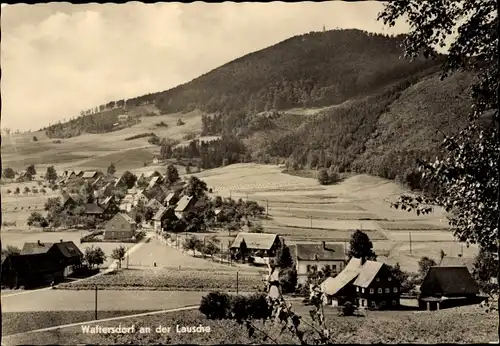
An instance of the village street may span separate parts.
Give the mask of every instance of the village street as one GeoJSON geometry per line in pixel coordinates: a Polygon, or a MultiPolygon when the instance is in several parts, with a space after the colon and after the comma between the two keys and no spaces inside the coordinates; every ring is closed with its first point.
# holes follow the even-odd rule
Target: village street
{"type": "MultiPolygon", "coordinates": [[[[202,296],[206,294],[205,292],[183,291],[149,291],[127,290],[100,290],[97,294],[97,307],[98,311],[161,310],[197,305],[199,304],[202,296]]],[[[69,290],[46,289],[34,291],[26,291],[20,294],[6,295],[2,295],[2,313],[13,312],[48,311],[87,311],[95,309],[95,291],[89,290],[69,290]]]]}

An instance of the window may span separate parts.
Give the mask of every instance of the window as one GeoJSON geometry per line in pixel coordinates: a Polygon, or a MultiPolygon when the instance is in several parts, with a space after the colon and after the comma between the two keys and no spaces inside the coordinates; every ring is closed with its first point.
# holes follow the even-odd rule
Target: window
{"type": "Polygon", "coordinates": [[[382,292],[382,288],[378,288],[378,293],[381,294],[382,292]]]}
{"type": "Polygon", "coordinates": [[[337,266],[336,265],[332,265],[332,270],[333,272],[337,272],[337,266]]]}
{"type": "Polygon", "coordinates": [[[309,265],[307,265],[307,269],[306,269],[308,273],[311,271],[311,266],[309,265]]]}
{"type": "Polygon", "coordinates": [[[393,290],[394,293],[397,293],[398,292],[398,288],[396,287],[394,287],[393,290]]]}
{"type": "Polygon", "coordinates": [[[362,293],[365,293],[365,288],[362,288],[362,293]]]}
{"type": "Polygon", "coordinates": [[[365,306],[365,300],[363,300],[365,299],[361,300],[361,306],[365,306]]]}
{"type": "Polygon", "coordinates": [[[392,305],[397,305],[397,301],[395,300],[393,300],[392,303],[392,305]]]}
{"type": "Polygon", "coordinates": [[[374,294],[374,289],[372,288],[370,288],[370,294],[374,294]]]}
{"type": "Polygon", "coordinates": [[[115,229],[115,225],[112,225],[112,229],[115,229]]]}
{"type": "Polygon", "coordinates": [[[391,282],[392,280],[391,276],[390,278],[389,276],[388,281],[391,282]]]}
{"type": "Polygon", "coordinates": [[[360,291],[358,286],[357,288],[356,286],[356,291],[359,292],[360,291]]]}
{"type": "Polygon", "coordinates": [[[377,277],[376,280],[378,283],[380,280],[380,278],[377,277]]]}
{"type": "Polygon", "coordinates": [[[390,293],[390,288],[386,288],[385,291],[385,293],[390,293]]]}
{"type": "Polygon", "coordinates": [[[328,271],[332,271],[330,269],[330,265],[325,265],[325,270],[328,271]]]}
{"type": "Polygon", "coordinates": [[[125,227],[124,223],[123,225],[122,223],[121,228],[124,229],[125,227]]]}

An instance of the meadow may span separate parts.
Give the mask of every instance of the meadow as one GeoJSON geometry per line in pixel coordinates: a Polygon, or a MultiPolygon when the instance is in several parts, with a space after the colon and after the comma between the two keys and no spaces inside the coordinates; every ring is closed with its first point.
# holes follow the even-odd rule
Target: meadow
{"type": "MultiPolygon", "coordinates": [[[[128,344],[132,343],[141,345],[154,344],[200,344],[204,345],[223,344],[297,344],[297,340],[286,331],[280,334],[280,324],[254,322],[258,329],[254,337],[250,338],[245,326],[230,320],[207,320],[198,310],[190,310],[130,318],[98,323],[102,327],[126,326],[145,327],[151,328],[151,333],[117,334],[83,334],[81,325],[50,331],[45,331],[4,337],[4,345],[29,344],[128,344]],[[177,326],[210,326],[210,333],[179,334],[175,332],[177,326]],[[156,327],[161,326],[173,328],[170,333],[156,333],[156,327]],[[263,341],[263,332],[272,338],[263,341]]],[[[359,343],[387,343],[391,344],[406,343],[426,344],[449,343],[485,343],[496,339],[496,319],[474,306],[428,312],[403,311],[385,312],[368,312],[363,317],[340,317],[334,308],[325,308],[326,320],[330,330],[330,339],[332,343],[340,344],[359,343]]],[[[303,320],[311,322],[306,307],[296,308],[303,320]]],[[[307,332],[311,329],[303,322],[301,329],[307,332]]]]}

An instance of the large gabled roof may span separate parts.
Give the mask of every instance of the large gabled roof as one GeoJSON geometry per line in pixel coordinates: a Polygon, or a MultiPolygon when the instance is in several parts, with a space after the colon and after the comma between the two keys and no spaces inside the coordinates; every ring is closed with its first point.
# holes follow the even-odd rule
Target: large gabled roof
{"type": "Polygon", "coordinates": [[[362,267],[361,259],[356,258],[352,258],[347,265],[336,277],[332,278],[332,277],[328,278],[320,284],[321,289],[325,294],[330,295],[335,295],[343,288],[347,285],[353,282],[357,277],[361,271],[362,267]]]}
{"type": "Polygon", "coordinates": [[[69,258],[77,256],[83,256],[83,254],[77,246],[71,241],[51,243],[45,243],[31,242],[25,243],[21,252],[22,255],[26,255],[39,254],[47,253],[52,247],[57,247],[64,256],[69,258]]]}
{"type": "Polygon", "coordinates": [[[362,288],[366,288],[370,285],[384,265],[382,262],[372,261],[366,261],[362,267],[360,272],[353,284],[362,288]]]}
{"type": "Polygon", "coordinates": [[[328,243],[310,244],[298,243],[295,247],[297,260],[305,260],[312,261],[316,260],[325,261],[342,261],[346,259],[345,257],[344,248],[343,244],[335,243],[328,243]]]}
{"type": "Polygon", "coordinates": [[[420,287],[421,297],[437,296],[439,295],[450,296],[475,295],[479,293],[479,288],[478,286],[465,266],[432,266],[429,270],[420,287]]]}
{"type": "Polygon", "coordinates": [[[258,233],[253,233],[239,232],[230,248],[239,248],[242,242],[244,241],[246,246],[250,249],[265,250],[270,250],[273,245],[278,237],[278,234],[258,233]]]}
{"type": "Polygon", "coordinates": [[[97,175],[97,171],[85,171],[82,176],[82,178],[86,179],[87,178],[93,178],[97,175]]]}
{"type": "Polygon", "coordinates": [[[85,209],[85,213],[88,214],[102,214],[104,210],[99,206],[99,205],[91,203],[93,204],[86,204],[85,209]]]}
{"type": "Polygon", "coordinates": [[[184,212],[189,207],[192,202],[194,202],[194,198],[190,196],[183,196],[178,202],[176,208],[175,207],[175,212],[184,212]]]}

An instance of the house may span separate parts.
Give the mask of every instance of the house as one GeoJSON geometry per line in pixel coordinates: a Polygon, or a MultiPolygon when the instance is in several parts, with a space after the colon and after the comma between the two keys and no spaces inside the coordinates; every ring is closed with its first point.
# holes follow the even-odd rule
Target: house
{"type": "Polygon", "coordinates": [[[161,208],[163,208],[163,205],[155,198],[151,198],[146,205],[146,207],[151,208],[153,210],[157,211],[161,208]]]}
{"type": "Polygon", "coordinates": [[[103,210],[102,217],[104,220],[108,220],[112,218],[118,213],[120,212],[120,208],[115,204],[114,199],[111,195],[110,197],[107,197],[100,202],[99,205],[102,209],[103,210]]]}
{"type": "Polygon", "coordinates": [[[127,114],[122,114],[118,116],[118,122],[121,123],[125,123],[129,120],[130,116],[127,114]]]}
{"type": "Polygon", "coordinates": [[[277,248],[280,246],[281,242],[277,234],[256,233],[252,233],[240,232],[236,237],[230,248],[231,251],[235,252],[239,250],[243,242],[245,243],[247,251],[251,254],[258,255],[258,257],[271,257],[275,256],[277,248]]]}
{"type": "Polygon", "coordinates": [[[152,177],[148,185],[147,189],[152,189],[156,186],[160,184],[161,180],[161,176],[155,176],[153,177],[152,177]]]}
{"type": "Polygon", "coordinates": [[[144,179],[149,180],[154,177],[158,176],[161,177],[162,175],[158,171],[152,170],[154,171],[148,171],[141,174],[137,180],[140,181],[138,180],[144,179]]]}
{"type": "Polygon", "coordinates": [[[357,304],[362,308],[378,309],[397,308],[400,304],[400,290],[401,284],[391,273],[388,267],[384,263],[375,261],[366,261],[362,267],[360,272],[353,284],[356,288],[357,298],[357,304]]]}
{"type": "Polygon", "coordinates": [[[62,205],[62,210],[67,210],[72,208],[76,206],[77,204],[70,194],[66,192],[63,192],[62,195],[62,200],[61,207],[62,205]]]}
{"type": "Polygon", "coordinates": [[[153,164],[161,164],[165,161],[163,159],[158,156],[154,156],[153,159],[153,164]]]}
{"type": "Polygon", "coordinates": [[[175,215],[174,209],[172,206],[166,207],[162,206],[153,217],[152,219],[153,223],[153,227],[156,233],[160,233],[165,230],[165,222],[168,220],[174,220],[178,218],[175,215]]]}
{"type": "Polygon", "coordinates": [[[356,298],[356,290],[353,284],[361,271],[362,267],[362,263],[361,259],[355,258],[351,258],[351,259],[342,271],[335,277],[331,277],[322,282],[320,286],[320,289],[323,294],[324,302],[335,306],[342,305],[348,301],[355,302],[356,298]]]}
{"type": "Polygon", "coordinates": [[[9,254],[1,261],[1,284],[11,288],[17,288],[24,286],[27,288],[49,283],[54,281],[59,283],[64,277],[64,269],[59,263],[58,259],[53,254],[40,253],[42,254],[33,254],[23,255],[9,254]]]}
{"type": "Polygon", "coordinates": [[[84,172],[80,170],[78,171],[74,171],[75,176],[78,178],[82,178],[84,173],[84,172]]]}
{"type": "Polygon", "coordinates": [[[195,204],[196,203],[196,199],[194,197],[190,196],[183,196],[178,202],[175,208],[175,215],[180,219],[184,217],[192,208],[195,204]]]}
{"type": "Polygon", "coordinates": [[[133,202],[129,201],[126,201],[125,199],[121,201],[118,207],[119,207],[119,210],[123,212],[127,212],[127,213],[132,211],[133,206],[133,202]]]}
{"type": "Polygon", "coordinates": [[[149,199],[146,193],[145,189],[141,189],[143,190],[139,190],[134,196],[133,201],[133,206],[136,206],[141,202],[145,204],[149,203],[149,199]]]}
{"type": "Polygon", "coordinates": [[[215,218],[215,222],[219,222],[220,220],[219,215],[221,215],[222,210],[221,208],[217,208],[214,210],[215,218]]]}
{"type": "Polygon", "coordinates": [[[179,194],[174,192],[172,192],[168,194],[163,201],[163,205],[166,206],[172,205],[176,205],[179,200],[179,194]]]}
{"type": "Polygon", "coordinates": [[[115,180],[114,187],[119,188],[117,187],[127,186],[125,179],[124,179],[123,176],[119,177],[116,181],[115,180]]]}
{"type": "Polygon", "coordinates": [[[94,216],[98,218],[102,218],[104,210],[97,204],[93,203],[89,204],[86,204],[84,214],[87,216],[94,216]]]}
{"type": "Polygon", "coordinates": [[[464,266],[468,269],[468,270],[472,275],[474,268],[474,259],[472,258],[456,257],[445,256],[439,264],[439,266],[445,267],[464,266]]]}
{"type": "Polygon", "coordinates": [[[346,256],[343,244],[323,242],[319,244],[307,244],[301,243],[295,245],[295,261],[298,278],[298,283],[303,284],[307,281],[308,275],[315,266],[318,271],[325,267],[325,266],[329,268],[331,273],[339,273],[344,268],[346,261],[346,256]]]}
{"type": "Polygon", "coordinates": [[[478,302],[479,298],[479,287],[472,277],[470,273],[465,266],[432,266],[429,270],[420,287],[419,306],[422,309],[432,310],[459,305],[474,303],[478,302]]]}
{"type": "Polygon", "coordinates": [[[54,256],[62,267],[64,277],[72,274],[75,269],[81,267],[83,261],[84,255],[76,245],[71,241],[63,241],[61,238],[60,242],[50,243],[42,243],[38,241],[35,243],[25,243],[21,251],[21,255],[50,254],[54,256]]]}
{"type": "Polygon", "coordinates": [[[110,220],[106,223],[105,227],[104,236],[104,240],[123,240],[132,239],[135,235],[137,225],[135,221],[131,217],[126,214],[122,213],[118,213],[110,220]]]}
{"type": "Polygon", "coordinates": [[[86,171],[81,174],[81,177],[86,180],[93,179],[94,179],[98,177],[98,172],[96,171],[86,171]]]}

